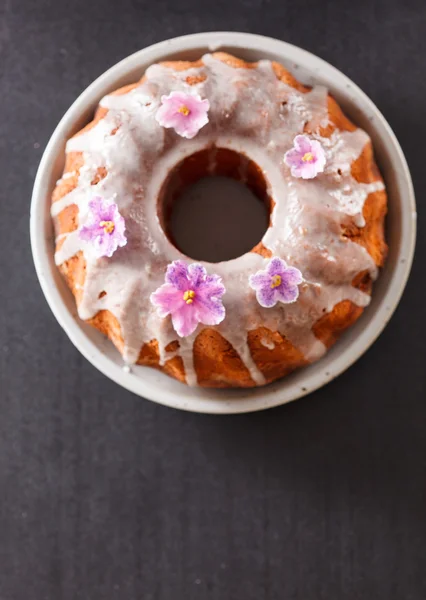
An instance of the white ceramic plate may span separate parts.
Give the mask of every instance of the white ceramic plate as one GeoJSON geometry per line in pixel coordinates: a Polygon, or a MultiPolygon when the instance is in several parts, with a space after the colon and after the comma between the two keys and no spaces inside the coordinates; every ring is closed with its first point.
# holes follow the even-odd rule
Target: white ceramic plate
{"type": "Polygon", "coordinates": [[[288,43],[257,35],[227,32],[212,32],[179,37],[153,45],[130,56],[111,68],[88,87],[74,103],[59,123],[46,148],[39,167],[33,191],[31,210],[31,241],[34,260],[41,287],[56,318],[74,344],[87,359],[102,372],[121,386],[147,399],[176,408],[204,413],[242,413],[273,407],[296,399],[322,386],[340,374],[358,359],[377,338],[395,310],[407,281],[414,252],[416,229],[415,199],[409,171],[402,151],[389,125],[370,99],[348,78],[325,61],[288,43]],[[66,140],[89,121],[98,102],[106,94],[119,87],[138,80],[150,64],[165,60],[195,60],[205,53],[221,49],[251,62],[262,58],[280,61],[305,84],[321,83],[327,87],[354,122],[366,130],[372,137],[378,161],[385,179],[389,196],[389,213],[387,221],[388,260],[374,288],[372,303],[359,320],[320,361],[266,387],[247,390],[214,390],[188,387],[148,367],[133,367],[130,372],[123,368],[123,360],[110,341],[78,318],[73,297],[55,266],[53,258],[53,234],[50,216],[50,198],[52,190],[63,169],[66,140]]]}

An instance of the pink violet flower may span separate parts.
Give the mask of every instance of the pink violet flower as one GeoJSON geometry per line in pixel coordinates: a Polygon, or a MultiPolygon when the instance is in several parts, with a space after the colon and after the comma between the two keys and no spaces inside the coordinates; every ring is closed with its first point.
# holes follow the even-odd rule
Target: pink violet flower
{"type": "Polygon", "coordinates": [[[218,325],[225,317],[225,309],[220,298],[226,292],[219,275],[209,275],[201,264],[195,263],[188,265],[183,261],[178,260],[168,265],[165,277],[165,283],[161,286],[151,295],[150,300],[157,310],[157,314],[163,318],[171,315],[173,327],[181,338],[193,334],[199,322],[208,325],[218,325]]]}
{"type": "Polygon", "coordinates": [[[260,270],[249,278],[249,286],[256,291],[256,298],[260,305],[265,308],[270,308],[276,305],[278,301],[286,304],[295,302],[298,298],[299,292],[298,286],[303,280],[301,272],[296,268],[287,266],[286,262],[278,257],[274,257],[268,263],[265,270],[260,270]]]}
{"type": "Polygon", "coordinates": [[[208,99],[203,99],[197,94],[190,94],[178,91],[173,91],[167,96],[161,96],[161,106],[157,111],[155,117],[157,121],[162,127],[169,128],[174,128],[177,134],[188,139],[195,137],[201,128],[209,122],[208,113],[210,106],[208,99]]]}
{"type": "Polygon", "coordinates": [[[104,256],[111,257],[118,247],[126,246],[127,240],[125,233],[125,220],[119,213],[117,205],[113,202],[97,196],[93,198],[89,203],[89,215],[87,224],[79,228],[79,238],[90,244],[95,256],[99,258],[104,256]]]}
{"type": "Polygon", "coordinates": [[[284,161],[291,169],[291,173],[293,177],[307,179],[312,179],[319,173],[324,171],[326,160],[325,153],[321,144],[317,140],[313,140],[305,135],[299,135],[294,138],[294,144],[293,148],[286,152],[284,156],[284,161]]]}

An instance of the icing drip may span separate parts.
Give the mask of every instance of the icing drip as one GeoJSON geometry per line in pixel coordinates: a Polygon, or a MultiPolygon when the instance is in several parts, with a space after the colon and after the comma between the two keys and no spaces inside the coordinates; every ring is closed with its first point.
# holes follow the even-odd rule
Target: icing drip
{"type": "MultiPolygon", "coordinates": [[[[125,219],[128,243],[109,259],[94,259],[83,246],[76,231],[59,236],[55,260],[58,266],[83,250],[86,262],[86,276],[77,308],[82,319],[90,319],[100,310],[109,310],[118,321],[124,343],[124,359],[130,363],[136,362],[142,345],[154,339],[158,340],[161,365],[174,356],[182,357],[188,385],[197,384],[193,361],[193,344],[202,326],[191,336],[179,340],[179,348],[170,353],[165,350],[169,343],[178,339],[169,319],[158,318],[148,296],[163,283],[167,263],[184,257],[166,238],[157,217],[157,197],[167,173],[184,158],[209,146],[228,148],[248,156],[262,169],[275,202],[271,218],[272,223],[261,242],[267,249],[301,271],[304,277],[298,303],[266,309],[260,306],[248,284],[248,276],[265,267],[267,259],[252,252],[231,261],[204,266],[222,277],[226,290],[223,300],[227,313],[226,318],[216,329],[236,350],[256,383],[264,383],[264,377],[252,359],[247,342],[247,332],[261,326],[283,333],[310,361],[319,357],[327,350],[311,331],[315,322],[342,300],[348,299],[360,306],[366,306],[371,298],[351,285],[354,276],[365,270],[376,277],[375,263],[364,248],[341,235],[342,224],[352,222],[361,227],[364,223],[362,213],[367,194],[384,188],[382,181],[366,184],[357,183],[351,176],[351,164],[360,154],[369,138],[363,131],[336,132],[329,138],[314,136],[323,145],[327,158],[326,171],[314,180],[293,179],[283,161],[283,155],[291,147],[295,135],[302,133],[307,122],[314,128],[327,125],[327,92],[322,86],[303,94],[276,79],[270,61],[260,61],[255,69],[236,69],[206,54],[203,66],[178,72],[156,64],[147,69],[144,81],[127,94],[105,97],[100,104],[109,111],[96,125],[68,142],[67,152],[83,152],[84,166],[80,169],[77,187],[51,206],[54,219],[68,206],[76,204],[81,218],[87,212],[90,199],[95,195],[112,199],[125,219]],[[155,120],[161,97],[175,90],[189,91],[185,79],[190,75],[206,78],[193,86],[194,91],[210,102],[209,122],[193,140],[178,138],[174,132],[160,127],[155,120]],[[101,167],[107,175],[92,185],[101,167]]],[[[212,150],[210,168],[214,172],[214,154],[212,150]]],[[[263,341],[268,349],[273,343],[263,341]]]]}

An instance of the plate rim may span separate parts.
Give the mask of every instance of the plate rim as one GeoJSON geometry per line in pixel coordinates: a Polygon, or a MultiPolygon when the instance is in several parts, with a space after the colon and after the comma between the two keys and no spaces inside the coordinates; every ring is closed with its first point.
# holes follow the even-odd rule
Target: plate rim
{"type": "MultiPolygon", "coordinates": [[[[33,258],[38,278],[45,297],[55,317],[72,342],[88,361],[109,378],[126,389],[142,397],[166,406],[199,413],[228,414],[253,412],[281,405],[297,399],[318,389],[342,373],[360,358],[380,335],[399,303],[410,273],[414,254],[416,235],[416,210],[414,190],[409,169],[403,152],[392,129],[377,107],[355,83],[340,71],[319,57],[301,48],[280,40],[255,34],[235,32],[218,31],[185,35],[159,42],[136,52],[118,62],[102,74],[82,92],[63,116],[46,145],[36,176],[31,200],[30,235],[33,258]],[[155,384],[149,385],[134,373],[125,371],[84,335],[76,313],[71,314],[64,302],[51,271],[51,258],[47,248],[49,241],[41,230],[46,220],[47,207],[46,200],[54,163],[58,156],[56,149],[59,144],[64,144],[78,118],[105,94],[105,89],[113,86],[114,82],[144,63],[160,61],[162,56],[206,46],[210,52],[229,46],[281,54],[282,59],[314,63],[317,71],[321,70],[338,79],[350,89],[374,115],[389,140],[394,157],[392,163],[398,166],[398,180],[405,185],[404,201],[408,204],[402,213],[401,246],[404,250],[404,263],[399,259],[385,295],[386,300],[386,314],[384,314],[384,302],[365,327],[343,353],[344,359],[337,355],[332,376],[319,370],[308,378],[310,382],[305,388],[299,386],[293,393],[285,394],[284,387],[288,387],[289,376],[267,386],[245,390],[235,392],[229,389],[210,391],[211,398],[206,398],[209,388],[196,388],[204,398],[189,394],[187,386],[176,381],[176,391],[170,392],[162,388],[166,378],[168,383],[164,388],[170,387],[170,379],[165,375],[159,372],[155,384]]],[[[135,367],[139,370],[149,367],[135,367]]]]}

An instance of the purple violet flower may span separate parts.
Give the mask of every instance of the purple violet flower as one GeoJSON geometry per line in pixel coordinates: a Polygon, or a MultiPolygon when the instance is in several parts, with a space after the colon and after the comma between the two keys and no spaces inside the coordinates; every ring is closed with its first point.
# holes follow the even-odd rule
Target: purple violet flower
{"type": "Polygon", "coordinates": [[[95,256],[99,258],[104,256],[111,257],[118,247],[126,246],[127,240],[125,233],[125,220],[119,213],[117,205],[113,202],[97,196],[92,199],[89,203],[90,213],[89,211],[88,223],[79,229],[79,238],[90,244],[95,256]]]}
{"type": "Polygon", "coordinates": [[[249,286],[256,291],[256,297],[259,303],[262,307],[269,308],[274,307],[278,301],[286,304],[295,302],[298,298],[299,292],[298,285],[304,280],[301,273],[297,268],[289,267],[281,258],[275,257],[268,262],[265,270],[260,270],[249,278],[249,286]]]}
{"type": "Polygon", "coordinates": [[[199,322],[208,325],[218,325],[225,317],[225,309],[222,303],[221,296],[226,292],[219,275],[209,275],[201,264],[195,263],[188,265],[183,261],[179,260],[168,265],[165,277],[165,283],[161,286],[151,295],[150,300],[157,310],[157,314],[163,318],[171,314],[173,327],[181,338],[193,334],[199,322]]]}
{"type": "Polygon", "coordinates": [[[284,162],[291,167],[291,175],[296,178],[311,179],[315,177],[319,173],[324,171],[326,160],[325,153],[319,141],[310,139],[307,135],[299,135],[294,138],[294,147],[285,153],[284,158],[284,162]]]}
{"type": "Polygon", "coordinates": [[[162,96],[161,100],[162,104],[156,113],[155,117],[157,121],[162,127],[169,128],[174,128],[177,134],[188,139],[195,137],[201,128],[209,122],[208,113],[210,106],[208,99],[202,99],[199,95],[186,93],[178,91],[174,91],[167,96],[162,96]]]}

